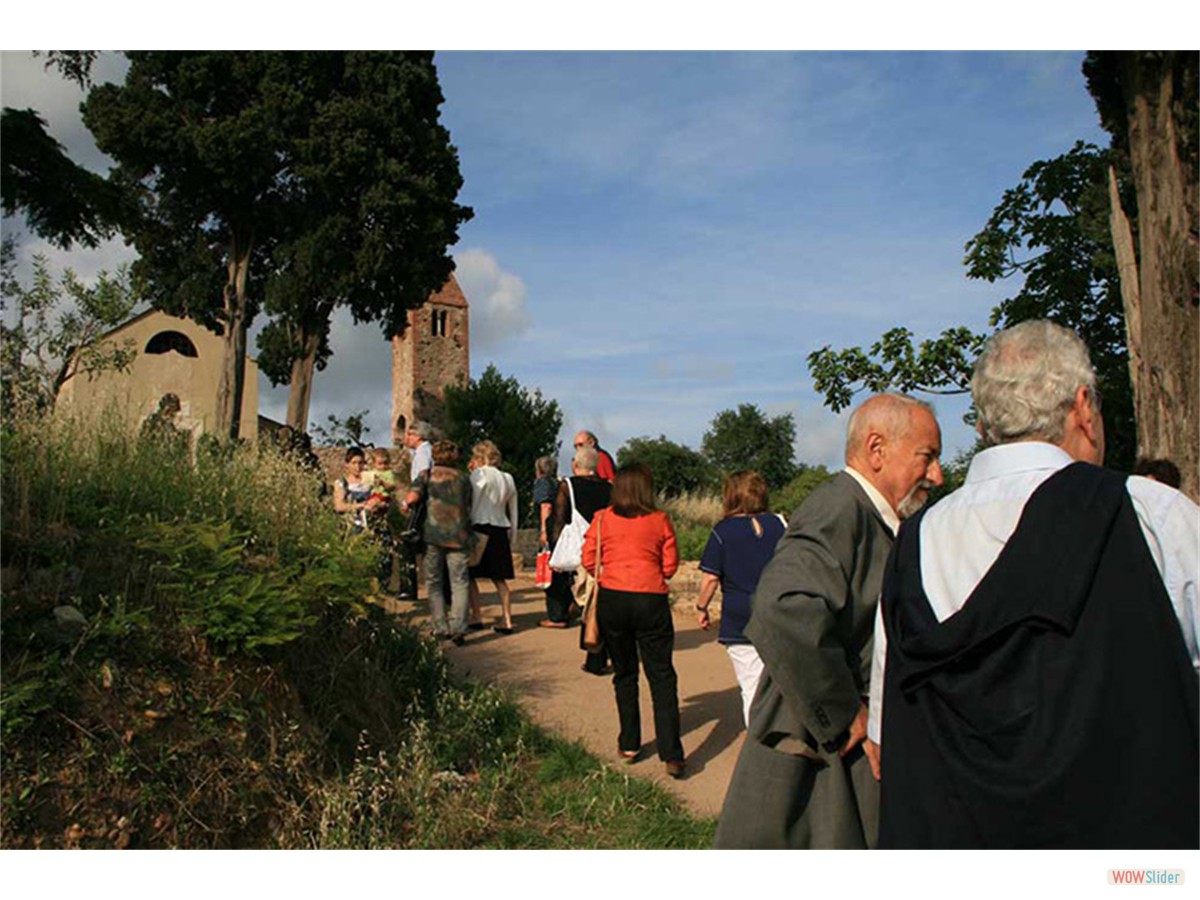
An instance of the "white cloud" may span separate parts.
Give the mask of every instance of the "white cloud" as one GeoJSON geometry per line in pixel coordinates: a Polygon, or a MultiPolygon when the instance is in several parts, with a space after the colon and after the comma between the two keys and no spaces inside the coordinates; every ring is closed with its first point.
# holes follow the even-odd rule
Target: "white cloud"
{"type": "Polygon", "coordinates": [[[520,277],[502,268],[496,258],[486,250],[471,248],[455,254],[456,277],[470,305],[471,346],[486,349],[523,333],[530,326],[526,308],[527,287],[520,277]]]}

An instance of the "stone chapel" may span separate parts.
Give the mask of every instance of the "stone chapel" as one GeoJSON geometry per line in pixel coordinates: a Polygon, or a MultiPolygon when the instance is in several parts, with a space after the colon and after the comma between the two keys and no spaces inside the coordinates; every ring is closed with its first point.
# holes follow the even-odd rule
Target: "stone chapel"
{"type": "Polygon", "coordinates": [[[445,285],[421,306],[408,312],[406,333],[392,337],[392,443],[399,447],[408,424],[416,420],[425,420],[439,430],[445,427],[444,390],[446,386],[465,386],[469,378],[469,309],[467,301],[455,277],[452,273],[445,285]]]}

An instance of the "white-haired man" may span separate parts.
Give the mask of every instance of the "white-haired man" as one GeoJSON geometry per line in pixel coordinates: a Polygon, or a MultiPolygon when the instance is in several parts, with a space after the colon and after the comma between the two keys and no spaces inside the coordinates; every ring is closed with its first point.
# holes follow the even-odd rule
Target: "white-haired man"
{"type": "Polygon", "coordinates": [[[747,733],[725,800],[713,845],[719,848],[866,848],[876,845],[879,790],[864,748],[874,619],[886,563],[900,519],[922,506],[931,488],[942,483],[940,430],[929,405],[896,393],[868,398],[852,413],[847,433],[845,470],[814,491],[795,512],[753,594],[751,619],[745,631],[765,665],[751,708],[747,733]]]}
{"type": "MultiPolygon", "coordinates": [[[[1197,847],[1200,842],[1196,586],[1198,514],[1195,504],[1168,486],[1103,470],[1104,426],[1088,349],[1073,332],[1047,321],[1032,321],[1001,331],[991,339],[977,363],[971,387],[986,448],[973,458],[964,486],[902,528],[890,564],[880,611],[887,641],[877,641],[876,674],[883,673],[881,847],[1197,847]]],[[[878,741],[879,683],[873,684],[871,737],[878,741]]]]}

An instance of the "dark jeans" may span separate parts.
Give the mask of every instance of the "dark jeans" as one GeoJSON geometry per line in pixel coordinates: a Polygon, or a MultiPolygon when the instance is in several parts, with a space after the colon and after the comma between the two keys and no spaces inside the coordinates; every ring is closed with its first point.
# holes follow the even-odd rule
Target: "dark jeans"
{"type": "Polygon", "coordinates": [[[672,663],[674,629],[667,595],[617,591],[600,588],[597,611],[601,635],[614,667],[613,681],[620,723],[619,749],[626,752],[640,749],[641,743],[638,673],[639,656],[651,689],[655,723],[655,736],[658,755],[663,762],[683,760],[676,673],[672,663]]]}

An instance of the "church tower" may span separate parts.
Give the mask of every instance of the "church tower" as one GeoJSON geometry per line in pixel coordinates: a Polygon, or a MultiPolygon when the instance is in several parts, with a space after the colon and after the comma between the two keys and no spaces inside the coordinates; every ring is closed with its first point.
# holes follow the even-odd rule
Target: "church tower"
{"type": "Polygon", "coordinates": [[[392,337],[392,439],[395,446],[401,445],[406,426],[417,419],[427,421],[437,429],[445,428],[444,390],[447,385],[465,386],[470,376],[469,361],[469,308],[465,296],[452,273],[446,284],[420,307],[408,311],[406,333],[392,337]]]}

